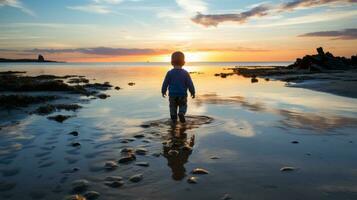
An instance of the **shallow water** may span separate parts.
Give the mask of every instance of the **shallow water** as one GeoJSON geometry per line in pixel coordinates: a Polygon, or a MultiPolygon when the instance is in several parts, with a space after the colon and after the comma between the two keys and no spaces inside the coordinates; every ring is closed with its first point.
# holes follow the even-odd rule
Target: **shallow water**
{"type": "Polygon", "coordinates": [[[189,123],[185,126],[172,127],[165,122],[168,117],[168,100],[161,97],[160,93],[161,81],[169,67],[162,64],[100,64],[47,64],[43,65],[23,64],[1,64],[0,70],[26,70],[30,75],[45,74],[61,75],[72,74],[84,75],[98,82],[110,81],[114,86],[121,86],[122,90],[111,90],[106,93],[112,96],[105,100],[98,99],[81,104],[84,108],[74,113],[76,117],[68,119],[63,124],[48,120],[45,116],[16,114],[20,111],[1,112],[0,149],[0,199],[61,199],[71,193],[71,182],[78,179],[87,179],[90,183],[88,190],[93,190],[101,193],[100,199],[219,199],[228,193],[233,199],[357,199],[357,137],[355,133],[357,124],[357,100],[304,89],[285,87],[284,82],[260,80],[253,85],[249,79],[237,76],[230,76],[224,79],[213,75],[224,71],[223,67],[233,67],[234,63],[213,64],[201,63],[189,65],[186,69],[200,72],[191,75],[197,89],[197,99],[189,99],[188,116],[209,116],[214,120],[201,123],[203,119],[195,117],[188,119],[189,123]],[[136,148],[142,145],[148,150],[147,155],[136,155],[137,161],[149,162],[149,167],[136,166],[135,162],[128,164],[120,164],[117,169],[110,171],[104,169],[105,161],[116,161],[122,156],[121,149],[128,147],[136,148]],[[176,156],[169,156],[163,142],[173,138],[180,144],[190,143],[194,134],[194,142],[192,152],[180,153],[176,156]],[[125,184],[119,188],[111,188],[104,184],[105,176],[123,176],[125,184]],[[197,167],[207,169],[210,173],[206,175],[195,175],[198,179],[198,184],[190,184],[186,181],[193,169],[197,167]],[[137,183],[131,183],[127,178],[138,173],[143,174],[143,180],[137,183]],[[122,143],[123,139],[131,138],[142,133],[144,137],[128,143],[122,143]],[[297,169],[292,172],[281,172],[280,167],[291,166],[297,169]],[[147,128],[139,126],[154,121],[156,125],[147,128]],[[71,147],[71,142],[81,142],[81,147],[71,147]],[[81,134],[77,137],[67,134],[72,131],[77,131],[81,134]],[[163,153],[158,157],[152,156],[153,153],[163,153]],[[81,170],[74,172],[69,171],[76,167],[81,170]],[[129,86],[127,82],[135,82],[135,86],[129,86]],[[297,140],[298,144],[290,143],[297,140]]]}

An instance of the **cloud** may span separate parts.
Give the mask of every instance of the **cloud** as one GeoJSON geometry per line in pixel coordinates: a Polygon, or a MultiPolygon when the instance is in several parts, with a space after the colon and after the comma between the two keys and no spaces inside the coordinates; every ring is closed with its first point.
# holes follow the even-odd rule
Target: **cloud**
{"type": "Polygon", "coordinates": [[[346,29],[338,31],[328,31],[312,32],[300,35],[298,36],[301,37],[329,37],[333,38],[337,40],[353,40],[357,39],[357,30],[356,28],[352,28],[350,29],[346,29]]]}
{"type": "Polygon", "coordinates": [[[33,53],[51,53],[49,54],[56,53],[80,53],[94,55],[116,56],[120,56],[141,55],[157,55],[165,53],[169,52],[167,51],[169,50],[161,49],[150,49],[128,48],[122,48],[100,47],[94,47],[92,48],[84,48],[62,49],[38,49],[24,50],[24,52],[33,53]]]}
{"type": "Polygon", "coordinates": [[[258,4],[246,11],[236,14],[229,13],[227,14],[202,14],[202,12],[198,12],[191,20],[195,23],[202,25],[206,27],[213,26],[217,26],[221,23],[229,21],[234,22],[241,24],[246,23],[250,18],[257,17],[261,17],[273,14],[273,13],[290,12],[298,8],[305,8],[317,6],[327,5],[341,3],[349,3],[347,4],[357,3],[357,0],[294,0],[289,2],[283,3],[276,6],[270,6],[266,4],[258,4]]]}
{"type": "Polygon", "coordinates": [[[5,6],[7,6],[19,9],[23,12],[28,14],[32,16],[35,16],[35,13],[24,5],[23,5],[21,1],[17,0],[0,0],[0,7],[5,6]]]}
{"type": "Polygon", "coordinates": [[[292,10],[298,8],[305,7],[311,7],[323,5],[335,3],[356,3],[357,1],[357,0],[294,0],[286,3],[284,3],[280,6],[282,11],[287,10],[292,10]]]}
{"type": "Polygon", "coordinates": [[[77,6],[69,6],[67,7],[68,9],[82,11],[92,13],[103,14],[107,14],[112,12],[112,10],[108,7],[104,5],[88,4],[89,5],[77,6]]]}
{"type": "Polygon", "coordinates": [[[92,2],[88,4],[84,5],[72,6],[67,6],[68,9],[75,10],[92,13],[101,14],[106,14],[113,13],[113,5],[121,4],[122,3],[126,1],[134,2],[138,2],[142,0],[92,0],[92,2]]]}
{"type": "Polygon", "coordinates": [[[202,12],[206,12],[207,10],[207,5],[204,1],[200,0],[176,0],[177,5],[181,7],[181,8],[187,12],[191,13],[202,12]]]}
{"type": "Polygon", "coordinates": [[[197,13],[197,15],[191,19],[194,23],[200,24],[207,27],[212,26],[216,26],[221,23],[224,22],[229,21],[241,23],[244,23],[249,19],[253,17],[261,17],[267,15],[268,15],[269,7],[265,5],[260,5],[258,6],[253,8],[247,11],[237,14],[221,14],[209,15],[205,15],[201,13],[197,13]]]}

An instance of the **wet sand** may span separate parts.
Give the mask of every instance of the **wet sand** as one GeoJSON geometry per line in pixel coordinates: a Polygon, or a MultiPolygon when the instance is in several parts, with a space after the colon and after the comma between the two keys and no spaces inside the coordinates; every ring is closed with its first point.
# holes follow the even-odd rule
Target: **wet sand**
{"type": "Polygon", "coordinates": [[[193,65],[192,70],[203,73],[191,73],[198,92],[196,100],[189,99],[188,123],[173,125],[168,121],[168,102],[159,95],[161,80],[168,67],[126,67],[105,66],[101,68],[64,65],[34,67],[18,66],[15,70],[27,70],[30,75],[49,74],[66,75],[69,71],[73,74],[84,75],[90,80],[101,82],[109,81],[113,86],[119,86],[121,90],[110,89],[104,93],[111,96],[105,99],[89,99],[81,97],[75,101],[83,108],[76,111],[59,110],[50,115],[67,115],[74,116],[60,123],[47,119],[47,115],[24,114],[23,110],[34,111],[38,106],[11,110],[1,110],[0,129],[0,199],[63,199],[72,195],[79,195],[94,199],[99,195],[98,199],[256,199],[356,199],[357,167],[356,147],[357,100],[298,88],[285,87],[284,82],[259,80],[259,84],[252,84],[250,79],[237,76],[231,76],[224,79],[213,76],[223,69],[193,65]],[[130,86],[129,81],[136,84],[130,86]]]}

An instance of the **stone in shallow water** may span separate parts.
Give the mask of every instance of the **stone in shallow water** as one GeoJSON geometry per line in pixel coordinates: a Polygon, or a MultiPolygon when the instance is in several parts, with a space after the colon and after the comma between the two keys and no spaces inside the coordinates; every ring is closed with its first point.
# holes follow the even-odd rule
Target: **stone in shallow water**
{"type": "Polygon", "coordinates": [[[197,177],[189,177],[187,180],[188,183],[192,184],[196,184],[197,182],[197,177]]]}
{"type": "Polygon", "coordinates": [[[296,170],[296,168],[295,167],[285,166],[287,167],[282,167],[280,170],[280,171],[285,172],[290,172],[296,170]]]}
{"type": "Polygon", "coordinates": [[[120,176],[107,176],[105,179],[105,181],[122,181],[123,178],[120,176]]]}
{"type": "Polygon", "coordinates": [[[86,200],[86,198],[80,195],[76,194],[77,195],[71,195],[64,198],[64,200],[86,200]]]}
{"type": "Polygon", "coordinates": [[[147,149],[143,148],[137,148],[135,151],[136,154],[141,155],[146,155],[148,151],[147,149]]]}
{"type": "Polygon", "coordinates": [[[149,167],[149,163],[147,162],[137,162],[134,164],[138,166],[149,167]]]}
{"type": "Polygon", "coordinates": [[[137,174],[132,176],[129,178],[129,181],[134,182],[134,183],[139,182],[143,179],[143,175],[141,174],[137,174]]]}
{"type": "Polygon", "coordinates": [[[292,141],[291,143],[294,144],[298,144],[300,142],[296,141],[292,141]]]}
{"type": "Polygon", "coordinates": [[[113,188],[117,188],[123,186],[124,184],[124,182],[122,181],[108,181],[104,183],[106,185],[113,188]]]}
{"type": "Polygon", "coordinates": [[[105,169],[108,170],[113,170],[117,168],[118,166],[116,162],[112,161],[107,161],[104,166],[105,169]]]}
{"type": "Polygon", "coordinates": [[[80,147],[82,145],[78,142],[74,142],[70,144],[74,147],[80,147]]]}
{"type": "Polygon", "coordinates": [[[152,156],[156,157],[160,157],[161,153],[153,153],[152,156]]]}
{"type": "Polygon", "coordinates": [[[230,194],[224,194],[224,196],[220,199],[223,200],[231,200],[232,198],[230,194]]]}
{"type": "Polygon", "coordinates": [[[176,150],[169,150],[168,153],[168,155],[172,156],[176,156],[180,153],[176,150]]]}
{"type": "Polygon", "coordinates": [[[216,156],[213,156],[209,158],[215,160],[216,159],[220,159],[220,158],[216,156]]]}
{"type": "Polygon", "coordinates": [[[85,195],[83,195],[86,199],[90,200],[94,200],[98,198],[99,198],[100,195],[101,194],[95,191],[89,191],[83,194],[85,195]]]}
{"type": "Polygon", "coordinates": [[[120,151],[123,153],[130,153],[134,152],[134,149],[130,147],[125,147],[127,148],[124,148],[120,151]]]}
{"type": "Polygon", "coordinates": [[[80,134],[76,131],[73,131],[68,134],[75,136],[78,136],[80,134]]]}
{"type": "Polygon", "coordinates": [[[194,174],[208,174],[210,173],[206,170],[202,168],[195,168],[194,171],[193,169],[191,173],[194,174]]]}
{"type": "Polygon", "coordinates": [[[126,163],[136,160],[136,156],[134,154],[130,154],[127,156],[123,157],[118,160],[119,163],[126,163]]]}
{"type": "Polygon", "coordinates": [[[50,120],[53,120],[58,122],[61,123],[68,119],[69,118],[74,116],[66,115],[58,115],[54,116],[46,117],[50,120]]]}
{"type": "Polygon", "coordinates": [[[83,179],[78,179],[80,180],[76,180],[72,182],[72,190],[76,192],[79,192],[84,191],[88,188],[89,184],[89,182],[87,180],[83,179]]]}
{"type": "Polygon", "coordinates": [[[138,134],[133,137],[135,138],[142,138],[146,136],[143,134],[138,134]]]}

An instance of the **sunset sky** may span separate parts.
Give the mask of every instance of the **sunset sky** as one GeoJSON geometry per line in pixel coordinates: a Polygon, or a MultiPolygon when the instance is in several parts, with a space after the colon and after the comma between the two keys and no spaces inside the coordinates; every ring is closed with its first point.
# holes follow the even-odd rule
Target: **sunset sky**
{"type": "Polygon", "coordinates": [[[31,58],[41,53],[48,59],[67,61],[95,62],[128,61],[167,61],[171,52],[175,50],[185,51],[189,61],[291,61],[306,54],[311,54],[315,52],[316,47],[321,46],[338,56],[349,56],[357,54],[357,0],[272,0],[268,1],[254,0],[247,1],[239,0],[75,0],[50,1],[46,0],[0,0],[0,57],[11,58],[31,58]]]}

